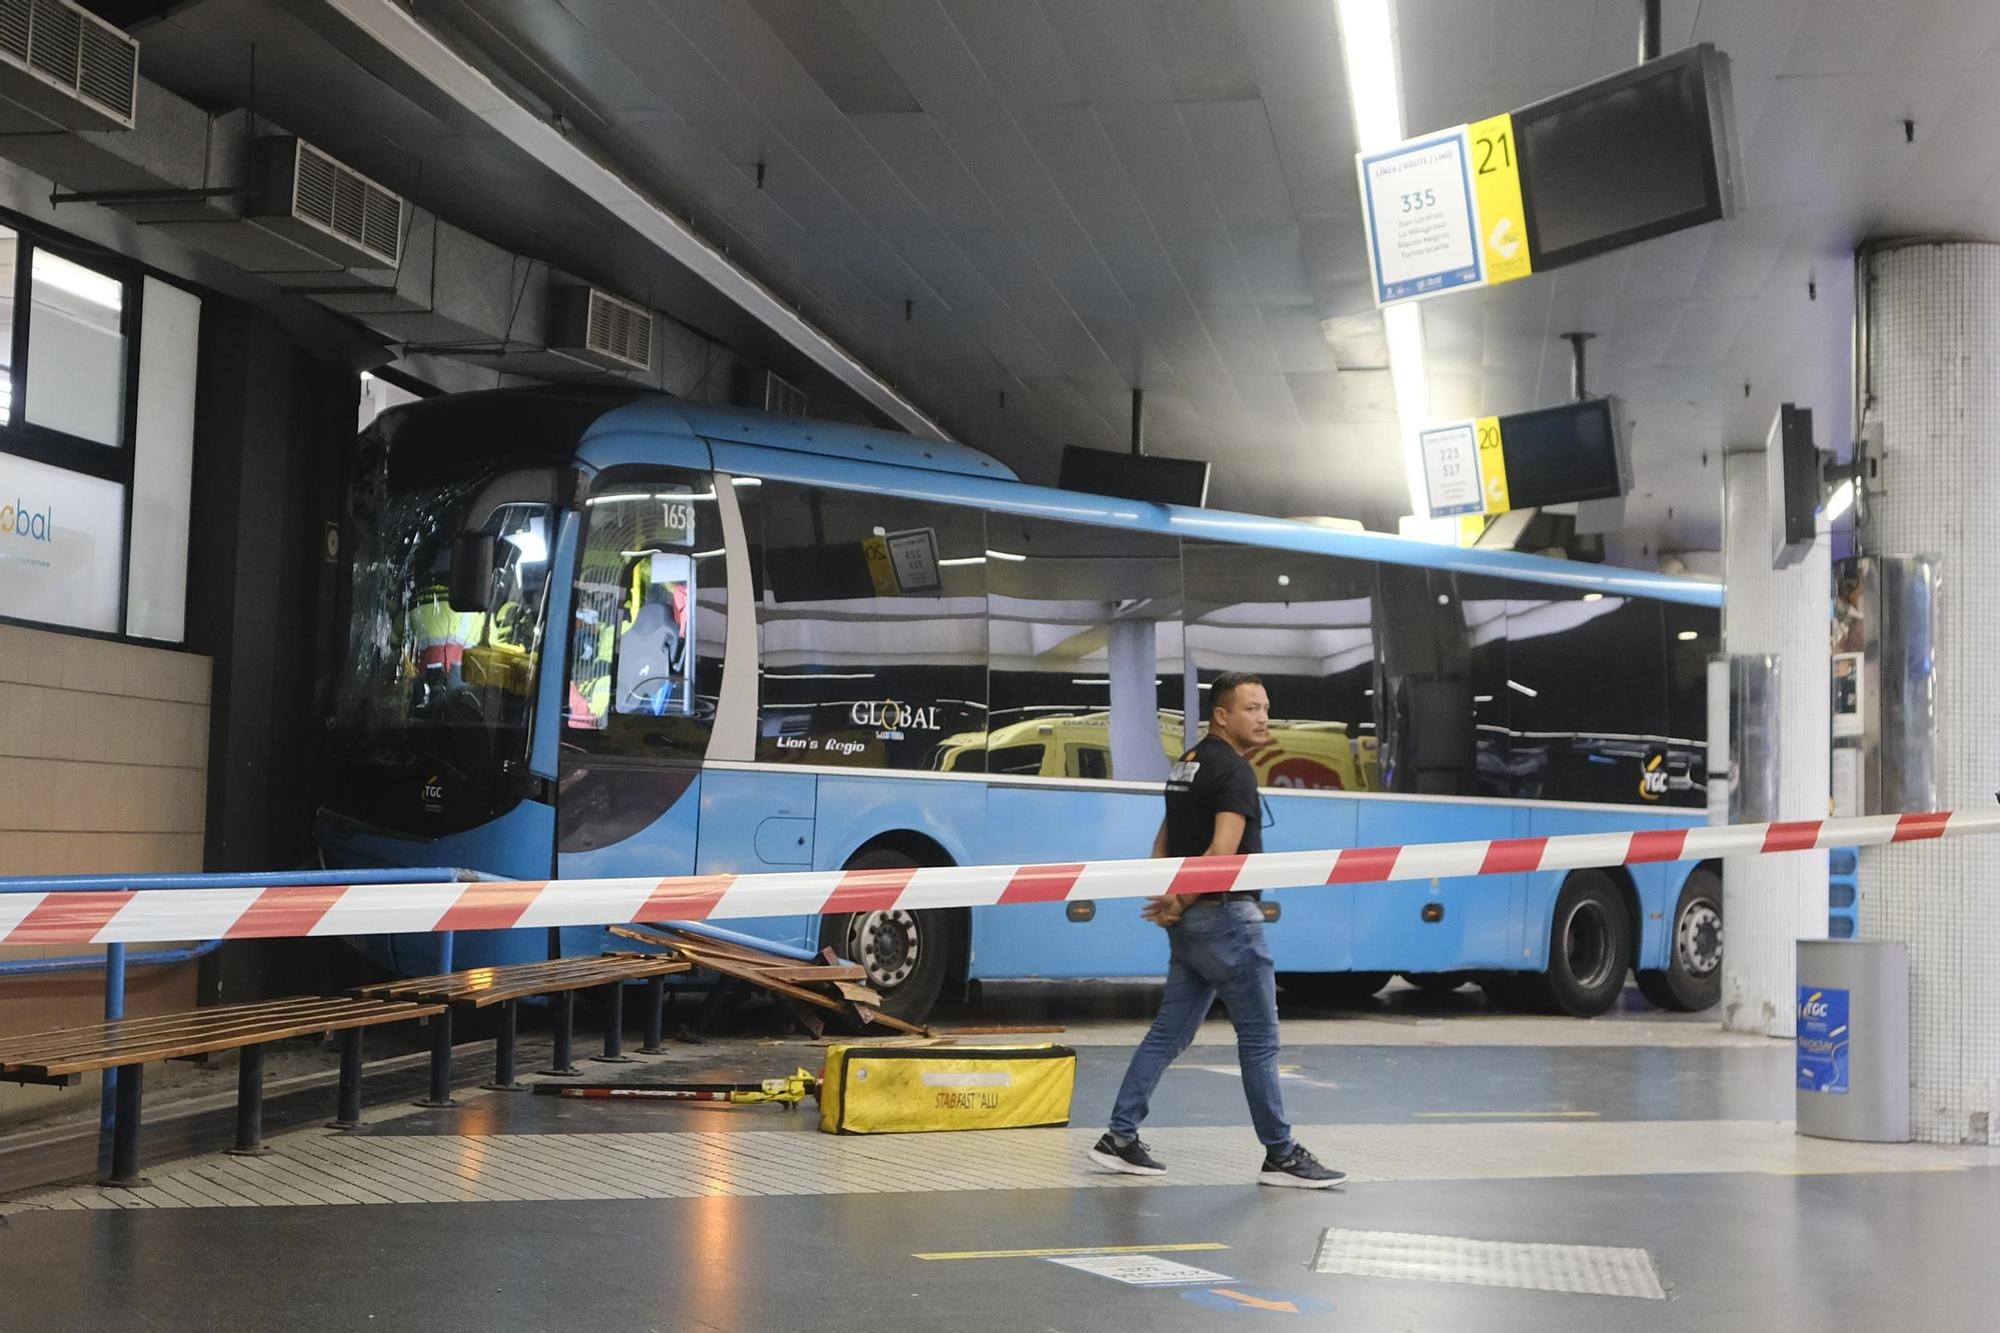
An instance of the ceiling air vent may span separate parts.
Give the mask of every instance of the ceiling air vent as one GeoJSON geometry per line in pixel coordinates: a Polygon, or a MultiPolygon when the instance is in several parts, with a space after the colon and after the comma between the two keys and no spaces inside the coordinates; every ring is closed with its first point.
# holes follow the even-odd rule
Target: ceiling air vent
{"type": "Polygon", "coordinates": [[[399,258],[404,204],[402,198],[304,141],[292,136],[271,136],[257,140],[258,193],[248,213],[249,220],[344,268],[397,268],[399,258]]]}
{"type": "MultiPolygon", "coordinates": [[[[134,128],[139,44],[122,31],[68,0],[0,0],[0,96],[47,122],[66,128],[91,131],[128,130],[134,128]]],[[[14,120],[0,112],[0,120],[14,120]]]]}
{"type": "Polygon", "coordinates": [[[556,287],[550,293],[549,348],[611,369],[649,371],[652,365],[653,313],[646,308],[593,287],[556,287]]]}
{"type": "Polygon", "coordinates": [[[806,392],[774,373],[766,372],[762,407],[771,413],[802,417],[807,415],[808,402],[806,392]]]}

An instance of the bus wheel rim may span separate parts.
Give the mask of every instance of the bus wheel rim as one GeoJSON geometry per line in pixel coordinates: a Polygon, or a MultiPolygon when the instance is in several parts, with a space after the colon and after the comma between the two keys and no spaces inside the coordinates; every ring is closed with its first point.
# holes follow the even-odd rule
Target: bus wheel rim
{"type": "Polygon", "coordinates": [[[864,968],[870,985],[883,990],[892,989],[905,983],[918,965],[922,944],[915,917],[907,911],[893,909],[857,914],[849,928],[850,949],[855,961],[864,968]]]}
{"type": "Polygon", "coordinates": [[[1707,899],[1696,899],[1682,913],[1676,927],[1676,953],[1683,970],[1694,976],[1706,976],[1720,967],[1722,944],[1722,921],[1719,909],[1707,899]]]}

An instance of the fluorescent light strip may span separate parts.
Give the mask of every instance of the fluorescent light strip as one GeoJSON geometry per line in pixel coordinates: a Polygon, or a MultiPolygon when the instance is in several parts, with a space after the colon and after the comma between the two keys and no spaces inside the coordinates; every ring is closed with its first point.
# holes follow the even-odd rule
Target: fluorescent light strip
{"type": "Polygon", "coordinates": [[[985,564],[987,557],[979,556],[948,558],[941,559],[937,562],[940,567],[958,567],[985,564]]]}
{"type": "MultiPolygon", "coordinates": [[[[1392,0],[1337,0],[1343,57],[1358,150],[1365,153],[1393,146],[1405,137],[1392,0]]],[[[1439,544],[1457,544],[1455,522],[1429,519],[1427,490],[1416,435],[1429,422],[1430,408],[1421,311],[1417,303],[1405,302],[1382,311],[1412,520],[1402,528],[1404,536],[1439,544]]]]}
{"type": "Polygon", "coordinates": [[[1539,694],[1538,690],[1523,685],[1509,678],[1506,682],[1508,688],[1529,698],[1537,698],[1539,694]]]}

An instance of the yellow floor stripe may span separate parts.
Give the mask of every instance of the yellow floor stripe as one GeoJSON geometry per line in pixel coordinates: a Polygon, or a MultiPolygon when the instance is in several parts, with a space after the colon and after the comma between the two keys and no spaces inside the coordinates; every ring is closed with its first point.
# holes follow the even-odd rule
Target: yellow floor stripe
{"type": "Polygon", "coordinates": [[[1419,1118],[1472,1119],[1589,1119],[1599,1117],[1599,1112],[1583,1110],[1522,1110],[1518,1111],[1466,1111],[1420,1112],[1414,1114],[1419,1118]]]}
{"type": "Polygon", "coordinates": [[[917,1253],[912,1258],[929,1261],[950,1260],[1057,1257],[1102,1254],[1161,1253],[1222,1250],[1230,1248],[1227,1244],[1216,1242],[1198,1242],[1154,1245],[1123,1245],[953,1252],[917,1253]]]}

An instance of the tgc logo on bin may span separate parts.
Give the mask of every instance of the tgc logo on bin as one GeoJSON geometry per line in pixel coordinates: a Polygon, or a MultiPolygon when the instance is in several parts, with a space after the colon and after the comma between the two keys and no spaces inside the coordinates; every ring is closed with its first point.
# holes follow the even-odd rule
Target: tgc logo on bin
{"type": "Polygon", "coordinates": [[[1849,993],[1846,989],[1822,989],[1800,986],[1797,1013],[1796,1040],[1798,1088],[1805,1091],[1839,1094],[1848,1093],[1849,993]]]}

